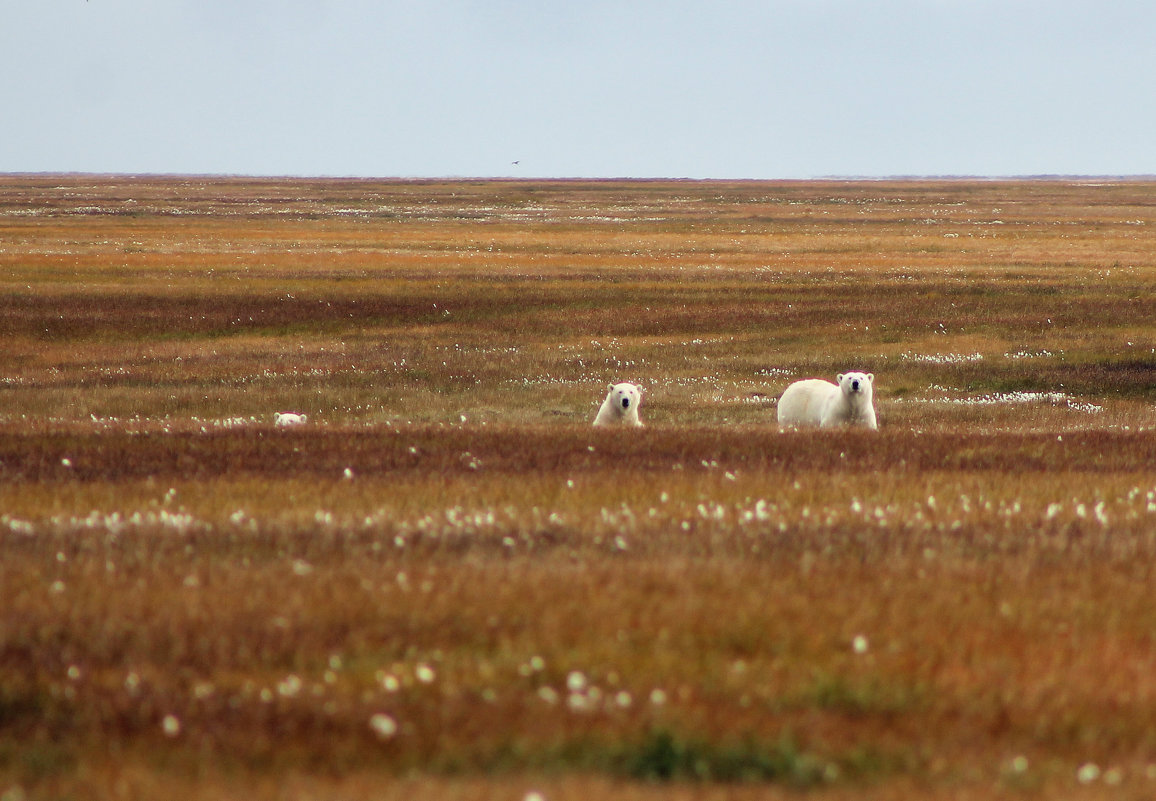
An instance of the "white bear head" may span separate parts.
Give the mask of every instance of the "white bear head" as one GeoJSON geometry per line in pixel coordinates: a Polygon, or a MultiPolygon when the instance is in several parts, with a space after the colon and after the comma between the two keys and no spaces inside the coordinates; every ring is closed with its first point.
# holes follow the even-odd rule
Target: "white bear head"
{"type": "Polygon", "coordinates": [[[609,397],[614,408],[621,410],[621,414],[628,414],[632,408],[637,409],[641,400],[641,388],[631,383],[621,383],[609,386],[609,397]]]}
{"type": "Polygon", "coordinates": [[[600,409],[594,425],[602,425],[618,423],[634,425],[641,425],[638,415],[642,397],[642,388],[631,383],[623,383],[609,385],[609,391],[600,409]]]}
{"type": "Polygon", "coordinates": [[[300,425],[307,422],[307,415],[295,413],[286,413],[278,412],[274,414],[274,423],[278,426],[285,426],[300,425]]]}
{"type": "Polygon", "coordinates": [[[868,404],[872,399],[874,373],[852,372],[837,375],[837,381],[844,396],[851,398],[860,397],[868,404]]]}

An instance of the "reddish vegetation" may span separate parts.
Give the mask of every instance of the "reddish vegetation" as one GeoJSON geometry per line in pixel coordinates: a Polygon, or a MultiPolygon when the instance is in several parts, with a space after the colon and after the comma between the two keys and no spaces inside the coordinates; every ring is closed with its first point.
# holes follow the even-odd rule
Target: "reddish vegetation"
{"type": "Polygon", "coordinates": [[[593,183],[210,180],[0,176],[0,712],[0,797],[183,798],[595,798],[979,798],[1015,794],[1092,798],[1144,797],[1156,789],[1156,619],[1150,599],[1156,553],[1156,275],[1151,184],[1136,182],[593,183]],[[880,432],[778,432],[773,399],[795,377],[874,371],[880,432]],[[645,430],[606,432],[589,426],[609,381],[643,383],[645,430]],[[275,411],[308,413],[305,427],[274,428],[275,411]]]}

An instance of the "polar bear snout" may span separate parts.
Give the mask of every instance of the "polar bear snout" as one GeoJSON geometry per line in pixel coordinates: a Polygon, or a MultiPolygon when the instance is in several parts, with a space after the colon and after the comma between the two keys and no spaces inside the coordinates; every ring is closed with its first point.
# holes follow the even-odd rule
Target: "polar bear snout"
{"type": "Polygon", "coordinates": [[[621,398],[621,405],[624,410],[629,409],[630,405],[630,399],[627,395],[621,398]]]}
{"type": "Polygon", "coordinates": [[[851,380],[850,387],[852,392],[860,392],[860,380],[856,378],[851,380]]]}

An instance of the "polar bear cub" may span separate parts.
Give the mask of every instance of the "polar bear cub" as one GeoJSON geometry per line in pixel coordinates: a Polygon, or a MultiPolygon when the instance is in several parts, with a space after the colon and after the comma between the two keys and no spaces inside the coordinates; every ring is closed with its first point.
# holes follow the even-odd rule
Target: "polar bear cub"
{"type": "Polygon", "coordinates": [[[780,426],[817,426],[825,428],[847,425],[877,430],[876,416],[873,404],[873,383],[874,377],[873,373],[849,372],[837,376],[836,384],[823,379],[805,379],[789,385],[779,400],[777,413],[780,426]]]}
{"type": "Polygon", "coordinates": [[[274,415],[274,424],[277,426],[291,426],[305,424],[307,421],[307,415],[303,414],[287,412],[276,412],[274,415]]]}
{"type": "Polygon", "coordinates": [[[642,388],[632,383],[619,383],[610,385],[608,394],[601,406],[593,424],[595,426],[623,425],[628,426],[643,426],[639,416],[639,407],[641,402],[642,388]]]}

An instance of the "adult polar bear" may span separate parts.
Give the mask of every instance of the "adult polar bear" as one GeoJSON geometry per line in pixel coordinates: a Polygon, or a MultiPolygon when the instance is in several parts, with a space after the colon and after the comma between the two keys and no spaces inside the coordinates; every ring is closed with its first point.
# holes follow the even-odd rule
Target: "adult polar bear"
{"type": "Polygon", "coordinates": [[[873,401],[873,373],[849,372],[837,376],[837,384],[823,379],[805,379],[789,385],[778,402],[777,414],[780,426],[787,427],[816,426],[825,428],[840,426],[858,426],[876,430],[877,424],[873,401]]]}
{"type": "Polygon", "coordinates": [[[595,426],[609,426],[620,425],[641,427],[643,424],[639,417],[639,408],[643,389],[631,383],[610,384],[608,394],[601,406],[593,424],[595,426]]]}

